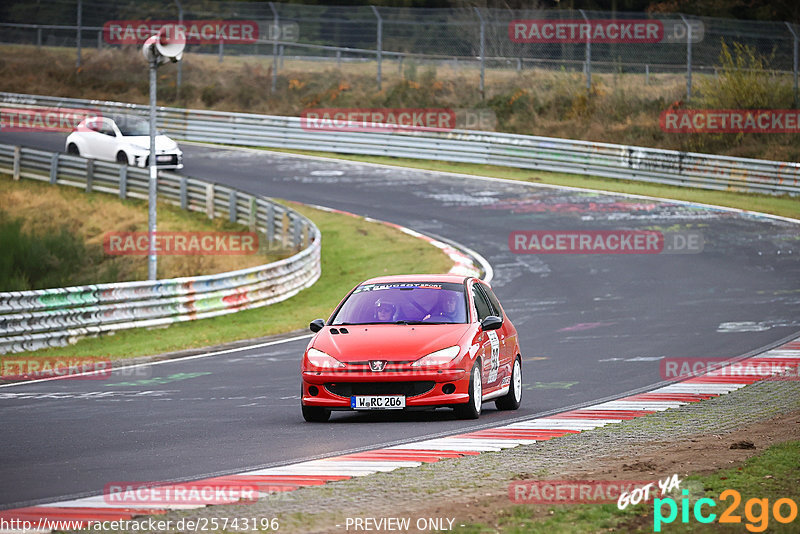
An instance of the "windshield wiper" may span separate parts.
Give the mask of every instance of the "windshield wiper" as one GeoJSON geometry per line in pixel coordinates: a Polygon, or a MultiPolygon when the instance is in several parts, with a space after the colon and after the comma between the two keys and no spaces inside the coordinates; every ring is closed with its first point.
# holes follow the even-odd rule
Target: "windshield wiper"
{"type": "Polygon", "coordinates": [[[432,325],[449,324],[453,324],[448,322],[426,321],[410,321],[400,320],[402,321],[397,321],[393,324],[410,325],[432,325]]]}

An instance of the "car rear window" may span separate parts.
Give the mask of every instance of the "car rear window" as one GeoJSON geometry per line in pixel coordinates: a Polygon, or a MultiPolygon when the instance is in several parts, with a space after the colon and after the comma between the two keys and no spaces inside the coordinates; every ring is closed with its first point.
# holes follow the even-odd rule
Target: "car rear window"
{"type": "Polygon", "coordinates": [[[414,324],[446,324],[467,322],[467,309],[463,283],[414,282],[412,283],[390,283],[362,284],[356,288],[338,310],[332,321],[332,325],[355,324],[403,323],[414,324]]]}

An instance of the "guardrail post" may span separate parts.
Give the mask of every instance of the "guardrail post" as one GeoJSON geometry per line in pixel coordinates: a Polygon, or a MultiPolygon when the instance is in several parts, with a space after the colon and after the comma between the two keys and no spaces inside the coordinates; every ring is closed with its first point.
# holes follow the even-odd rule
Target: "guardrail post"
{"type": "Polygon", "coordinates": [[[188,203],[187,184],[188,186],[187,178],[181,175],[179,185],[180,183],[180,190],[179,194],[180,198],[180,205],[181,209],[186,210],[188,209],[188,203]]]}
{"type": "Polygon", "coordinates": [[[42,44],[42,28],[37,26],[37,48],[41,48],[42,44]]]}
{"type": "Polygon", "coordinates": [[[377,70],[377,87],[380,92],[382,86],[382,28],[382,17],[375,6],[370,6],[377,20],[376,52],[377,70]]]}
{"type": "Polygon", "coordinates": [[[267,207],[266,227],[267,247],[268,249],[272,247],[273,242],[275,233],[274,206],[270,203],[267,207]]]}
{"type": "Polygon", "coordinates": [[[206,212],[209,219],[213,219],[215,211],[214,210],[214,195],[215,193],[214,188],[214,184],[209,183],[206,187],[206,212]]]}
{"type": "Polygon", "coordinates": [[[282,248],[288,248],[288,240],[290,236],[289,230],[290,222],[288,212],[284,211],[282,216],[281,237],[281,242],[282,248]]]}
{"type": "Polygon", "coordinates": [[[57,184],[57,177],[59,162],[59,153],[54,153],[51,157],[50,174],[49,179],[49,183],[54,185],[57,184]]]}
{"type": "Polygon", "coordinates": [[[219,43],[218,60],[219,64],[223,62],[224,48],[224,44],[222,38],[219,43]]]}
{"type": "Polygon", "coordinates": [[[237,219],[237,193],[235,190],[231,190],[229,197],[229,221],[232,223],[236,223],[237,219]]]}
{"type": "Polygon", "coordinates": [[[293,247],[297,247],[301,244],[302,236],[302,227],[299,220],[293,217],[293,247]]]}
{"type": "Polygon", "coordinates": [[[255,233],[257,225],[257,205],[255,197],[250,196],[249,204],[248,225],[250,231],[255,233]]]}
{"type": "Polygon", "coordinates": [[[102,49],[102,30],[97,32],[97,48],[98,50],[102,49]]]}
{"type": "Polygon", "coordinates": [[[21,146],[14,146],[13,167],[13,180],[17,181],[20,180],[20,174],[21,152],[21,146]]]}
{"type": "Polygon", "coordinates": [[[86,159],[86,186],[85,193],[91,193],[93,188],[94,168],[94,159],[86,159]]]}
{"type": "Polygon", "coordinates": [[[128,169],[127,165],[121,165],[119,172],[119,199],[125,200],[127,196],[127,173],[128,169]]]}

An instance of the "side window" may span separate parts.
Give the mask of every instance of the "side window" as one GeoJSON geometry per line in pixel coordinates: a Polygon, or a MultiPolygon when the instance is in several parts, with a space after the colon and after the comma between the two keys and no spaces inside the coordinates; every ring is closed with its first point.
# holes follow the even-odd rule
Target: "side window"
{"type": "Polygon", "coordinates": [[[472,289],[474,302],[478,316],[478,320],[481,321],[486,317],[493,314],[489,304],[482,292],[478,288],[476,283],[472,289]]]}
{"type": "Polygon", "coordinates": [[[498,317],[503,318],[503,312],[501,307],[499,301],[493,292],[489,287],[484,285],[480,285],[480,287],[488,298],[489,301],[493,309],[493,315],[498,317]]]}
{"type": "Polygon", "coordinates": [[[85,125],[88,130],[96,132],[101,132],[103,125],[102,119],[93,118],[86,120],[85,125]]]}
{"type": "Polygon", "coordinates": [[[102,125],[99,131],[103,134],[111,137],[115,137],[116,135],[114,130],[110,123],[106,121],[103,121],[102,125]]]}

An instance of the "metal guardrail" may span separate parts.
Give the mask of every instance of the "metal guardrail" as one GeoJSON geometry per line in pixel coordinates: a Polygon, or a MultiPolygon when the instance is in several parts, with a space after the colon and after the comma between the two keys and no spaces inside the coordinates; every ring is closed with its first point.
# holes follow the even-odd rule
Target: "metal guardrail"
{"type": "MultiPolygon", "coordinates": [[[[320,276],[321,235],[314,223],[290,208],[231,188],[167,172],[159,172],[158,197],[186,209],[205,213],[210,217],[225,217],[259,232],[268,245],[302,249],[289,258],[252,268],[211,275],[160,280],[102,284],[52,289],[0,293],[0,354],[68,344],[83,336],[131,328],[156,326],[222,315],[279,302],[312,285],[320,276]]],[[[116,194],[121,198],[148,198],[149,170],[73,156],[0,144],[0,172],[11,173],[14,179],[27,178],[51,183],[116,194]]]]}
{"type": "MultiPolygon", "coordinates": [[[[311,150],[366,155],[375,155],[485,164],[649,182],[705,189],[796,195],[800,193],[800,163],[750,159],[631,146],[534,136],[464,130],[433,131],[429,130],[398,130],[383,132],[313,130],[301,118],[161,107],[158,111],[159,127],[175,138],[180,140],[248,146],[311,150]]],[[[107,114],[131,113],[146,115],[147,106],[114,102],[4,93],[0,92],[2,106],[28,107],[37,106],[94,109],[107,114]]]]}

